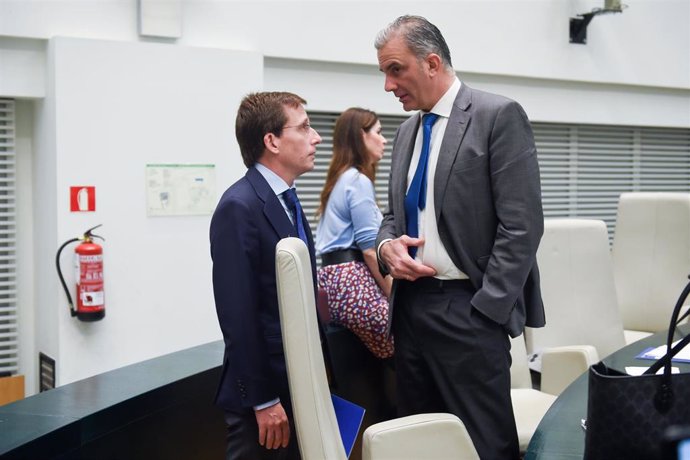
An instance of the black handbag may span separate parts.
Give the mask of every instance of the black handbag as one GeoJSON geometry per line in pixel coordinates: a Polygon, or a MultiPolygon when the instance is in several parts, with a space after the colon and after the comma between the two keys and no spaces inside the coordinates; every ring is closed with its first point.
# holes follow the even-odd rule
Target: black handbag
{"type": "Polygon", "coordinates": [[[671,425],[690,425],[690,373],[671,374],[671,360],[690,340],[690,334],[684,337],[675,347],[671,346],[677,325],[690,311],[679,318],[681,308],[690,291],[690,283],[683,291],[674,309],[667,337],[667,353],[653,364],[645,373],[639,376],[631,376],[606,366],[602,361],[590,367],[584,460],[624,460],[645,459],[656,460],[662,458],[662,442],[664,431],[671,425]],[[655,373],[663,367],[664,371],[659,376],[655,373]]]}

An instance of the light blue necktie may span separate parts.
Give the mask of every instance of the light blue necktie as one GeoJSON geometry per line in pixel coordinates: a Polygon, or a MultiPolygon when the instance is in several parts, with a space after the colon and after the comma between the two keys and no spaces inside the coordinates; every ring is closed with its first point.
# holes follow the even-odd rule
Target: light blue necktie
{"type": "Polygon", "coordinates": [[[294,188],[290,188],[283,192],[283,196],[292,214],[295,225],[296,226],[299,238],[304,241],[308,248],[309,244],[305,230],[302,216],[304,215],[298,198],[294,188]]]}
{"type": "MultiPolygon", "coordinates": [[[[427,175],[427,168],[430,146],[430,140],[433,125],[439,117],[437,114],[427,113],[422,118],[423,131],[422,148],[417,167],[413,179],[406,195],[404,204],[406,217],[407,235],[415,238],[419,236],[418,221],[418,209],[421,210],[425,209],[426,203],[427,175]]],[[[417,247],[412,246],[408,247],[411,258],[416,257],[417,247]]]]}

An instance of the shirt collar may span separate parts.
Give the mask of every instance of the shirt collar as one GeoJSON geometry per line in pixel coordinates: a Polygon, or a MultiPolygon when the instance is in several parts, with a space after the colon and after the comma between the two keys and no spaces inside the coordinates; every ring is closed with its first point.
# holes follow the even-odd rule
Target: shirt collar
{"type": "MultiPolygon", "coordinates": [[[[461,86],[460,80],[456,77],[455,77],[454,81],[450,88],[446,92],[437,102],[430,112],[449,119],[452,109],[453,105],[461,86]]],[[[420,116],[421,116],[428,112],[420,112],[420,116]]]]}
{"type": "Polygon", "coordinates": [[[261,174],[268,183],[271,188],[276,195],[279,196],[290,187],[288,186],[286,182],[270,169],[260,163],[256,163],[254,166],[257,171],[261,174]]]}

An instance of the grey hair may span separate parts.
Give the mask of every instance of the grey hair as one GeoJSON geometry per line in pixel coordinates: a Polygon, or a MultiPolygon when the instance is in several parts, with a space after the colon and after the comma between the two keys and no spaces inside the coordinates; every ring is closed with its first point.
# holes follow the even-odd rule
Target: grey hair
{"type": "Polygon", "coordinates": [[[451,58],[449,48],[439,29],[425,18],[420,16],[405,15],[399,17],[378,33],[374,44],[376,49],[379,50],[384,46],[393,38],[400,34],[410,50],[419,60],[425,59],[429,54],[434,53],[441,57],[445,69],[451,72],[453,71],[451,58]]]}

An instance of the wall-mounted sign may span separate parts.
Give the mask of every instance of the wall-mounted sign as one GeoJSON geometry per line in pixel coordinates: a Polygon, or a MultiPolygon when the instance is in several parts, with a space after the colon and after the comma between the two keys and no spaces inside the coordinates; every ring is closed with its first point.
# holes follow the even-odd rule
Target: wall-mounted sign
{"type": "Polygon", "coordinates": [[[215,165],[209,164],[147,164],[146,173],[147,216],[206,215],[213,213],[216,203],[215,165]]]}
{"type": "Polygon", "coordinates": [[[70,186],[70,212],[93,212],[96,210],[95,199],[95,186],[70,186]]]}

